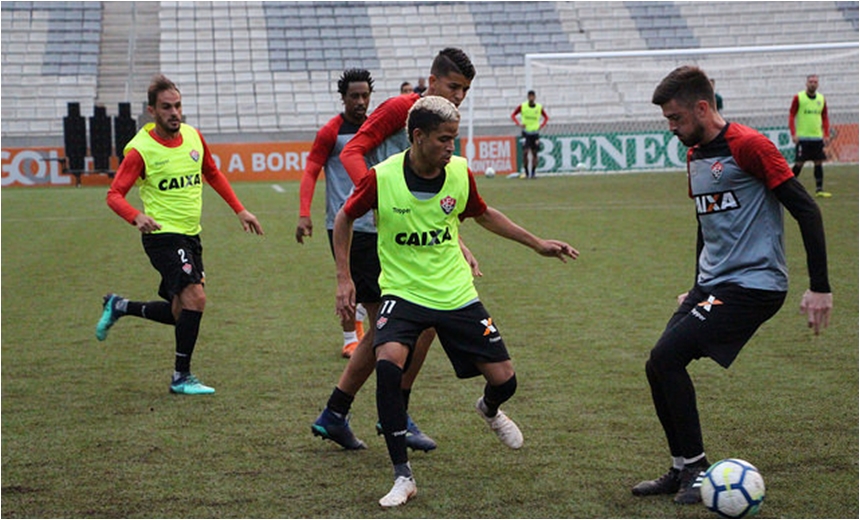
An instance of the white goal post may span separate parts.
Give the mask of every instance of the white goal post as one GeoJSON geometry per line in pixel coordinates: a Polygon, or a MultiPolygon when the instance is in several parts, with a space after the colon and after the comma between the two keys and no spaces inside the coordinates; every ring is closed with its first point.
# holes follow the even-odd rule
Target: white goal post
{"type": "Polygon", "coordinates": [[[820,79],[820,91],[826,98],[832,127],[838,133],[828,151],[831,160],[857,163],[858,83],[859,45],[857,41],[836,43],[601,52],[526,54],[524,60],[526,90],[535,90],[551,118],[541,135],[542,146],[537,173],[547,175],[586,170],[600,172],[676,169],[684,167],[685,148],[669,133],[658,108],[650,103],[653,90],[665,75],[678,66],[688,64],[699,66],[715,81],[715,90],[724,100],[723,114],[727,120],[740,122],[758,129],[770,137],[788,160],[793,160],[794,150],[788,130],[788,113],[793,96],[804,89],[807,75],[816,73],[820,79]]]}

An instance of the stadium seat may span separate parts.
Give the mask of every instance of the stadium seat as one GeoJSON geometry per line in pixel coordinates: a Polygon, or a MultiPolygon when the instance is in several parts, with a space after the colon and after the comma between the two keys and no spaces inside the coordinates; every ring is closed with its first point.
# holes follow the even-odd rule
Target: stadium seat
{"type": "MultiPolygon", "coordinates": [[[[658,2],[419,2],[254,2],[135,2],[139,25],[148,29],[133,32],[136,46],[133,85],[128,85],[128,62],[128,4],[115,2],[2,2],[2,76],[3,104],[2,137],[60,136],[65,105],[73,95],[87,116],[97,100],[113,111],[120,100],[141,108],[149,76],[159,71],[176,80],[186,97],[186,119],[206,132],[286,132],[310,136],[342,106],[334,84],[345,67],[367,67],[376,78],[374,104],[398,92],[400,82],[426,76],[431,59],[448,41],[467,50],[479,72],[470,95],[476,127],[516,134],[507,116],[525,95],[524,54],[542,52],[604,51],[857,41],[858,3],[752,2],[724,5],[696,1],[658,2]],[[208,113],[217,106],[225,113],[208,113]]],[[[537,96],[551,114],[553,125],[616,117],[653,118],[651,107],[639,105],[653,85],[637,85],[638,78],[618,75],[607,85],[604,74],[578,74],[574,89],[567,80],[541,86],[537,96]],[[596,109],[583,110],[583,89],[596,100],[596,109]],[[625,105],[612,110],[611,103],[625,105]]],[[[762,76],[764,87],[748,80],[743,90],[728,72],[717,81],[729,114],[786,109],[785,93],[767,100],[757,99],[770,85],[786,85],[786,93],[802,89],[803,81],[791,67],[771,67],[749,55],[748,66],[762,76]]],[[[836,112],[856,119],[856,66],[847,72],[837,64],[821,63],[822,88],[836,112]]]]}
{"type": "Polygon", "coordinates": [[[9,135],[7,124],[23,135],[51,135],[62,136],[62,121],[66,105],[63,96],[70,94],[85,97],[81,101],[83,107],[92,107],[95,95],[98,61],[98,35],[100,31],[100,3],[76,2],[65,4],[33,2],[3,2],[2,7],[3,28],[2,32],[3,52],[2,80],[3,98],[20,100],[20,109],[13,110],[23,117],[4,118],[3,135],[9,135]],[[44,75],[54,80],[47,82],[33,80],[44,75]]]}

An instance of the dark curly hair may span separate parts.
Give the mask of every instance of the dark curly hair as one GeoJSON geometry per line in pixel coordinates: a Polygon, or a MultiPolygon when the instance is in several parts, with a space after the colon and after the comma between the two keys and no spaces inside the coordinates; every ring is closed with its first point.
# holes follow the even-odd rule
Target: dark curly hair
{"type": "Polygon", "coordinates": [[[355,82],[367,82],[371,92],[373,92],[373,80],[370,72],[364,69],[353,68],[344,71],[338,82],[338,91],[341,96],[345,96],[347,92],[350,83],[355,82]]]}
{"type": "Polygon", "coordinates": [[[431,74],[437,77],[443,77],[453,73],[459,73],[471,81],[474,77],[476,73],[475,69],[470,59],[461,49],[448,47],[440,51],[434,60],[431,67],[431,74]]]}

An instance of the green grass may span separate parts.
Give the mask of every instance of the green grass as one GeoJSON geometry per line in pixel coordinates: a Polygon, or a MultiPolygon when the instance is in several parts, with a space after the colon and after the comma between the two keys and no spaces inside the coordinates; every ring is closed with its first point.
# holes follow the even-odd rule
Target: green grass
{"type": "MultiPolygon", "coordinates": [[[[2,189],[2,517],[698,517],[709,514],[701,507],[675,507],[667,497],[635,498],[628,489],[638,481],[660,475],[670,462],[644,374],[644,361],[673,309],[676,295],[688,289],[693,280],[695,220],[683,173],[553,178],[534,181],[478,179],[485,200],[541,236],[567,240],[581,251],[580,260],[566,265],[489,234],[469,220],[462,232],[485,272],[477,288],[501,329],[518,370],[519,390],[505,408],[522,427],[527,444],[515,453],[503,448],[471,409],[483,386],[480,379],[457,381],[439,345],[435,345],[413,392],[411,411],[421,427],[439,442],[438,451],[411,455],[419,486],[418,498],[393,512],[381,511],[375,502],[391,487],[391,473],[383,440],[375,435],[375,382],[372,378],[355,402],[352,425],[370,449],[352,454],[311,436],[309,429],[342,371],[339,328],[334,313],[334,269],[325,235],[321,192],[315,205],[316,235],[304,247],[294,243],[298,184],[284,184],[280,194],[266,184],[236,184],[240,199],[263,221],[266,237],[246,236],[226,205],[207,187],[203,222],[208,304],[194,361],[195,372],[218,391],[214,397],[172,397],[167,391],[173,356],[172,329],[141,320],[123,318],[103,344],[93,338],[103,293],[111,290],[136,299],[155,299],[158,279],[140,246],[137,232],[106,208],[103,189],[2,189]]],[[[768,487],[762,517],[858,517],[858,169],[827,166],[827,187],[835,197],[820,201],[827,230],[830,276],[836,301],[831,326],[819,338],[810,334],[796,308],[807,281],[803,249],[795,221],[786,215],[791,291],[784,309],[758,332],[728,372],[707,359],[692,364],[709,458],[741,457],[759,466],[768,487]]],[[[801,178],[811,188],[811,168],[801,178]]]]}

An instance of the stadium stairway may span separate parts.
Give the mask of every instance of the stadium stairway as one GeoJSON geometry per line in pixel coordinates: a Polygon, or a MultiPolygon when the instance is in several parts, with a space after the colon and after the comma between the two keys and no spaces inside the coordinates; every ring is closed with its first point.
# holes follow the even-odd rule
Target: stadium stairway
{"type": "Polygon", "coordinates": [[[99,62],[96,103],[104,105],[109,116],[117,116],[119,103],[132,102],[132,116],[139,120],[145,118],[146,90],[150,78],[160,71],[159,43],[160,39],[160,26],[158,17],[159,5],[153,2],[102,2],[102,19],[101,50],[99,62]]]}

